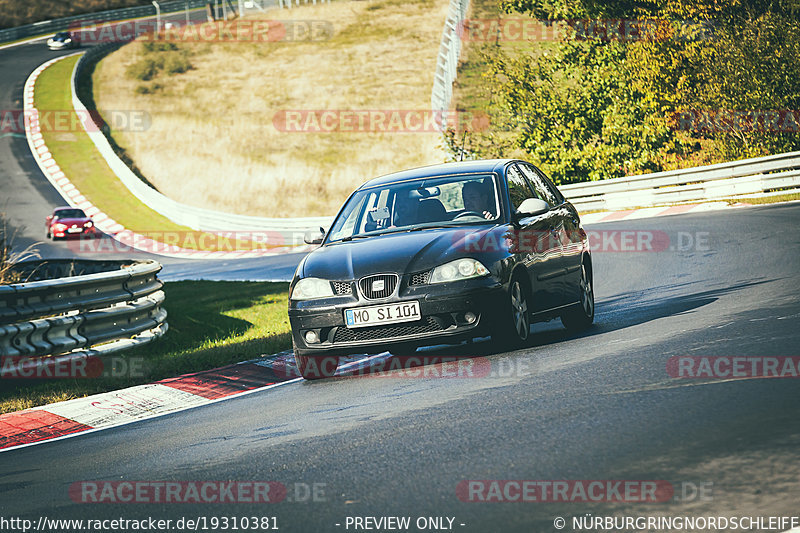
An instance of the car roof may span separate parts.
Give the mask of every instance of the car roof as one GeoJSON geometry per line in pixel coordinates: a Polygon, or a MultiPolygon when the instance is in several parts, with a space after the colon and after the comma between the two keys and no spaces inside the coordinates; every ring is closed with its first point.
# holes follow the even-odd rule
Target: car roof
{"type": "Polygon", "coordinates": [[[405,170],[389,174],[372,179],[363,184],[359,189],[365,189],[383,185],[402,182],[415,179],[455,174],[488,172],[497,172],[506,164],[516,159],[492,159],[490,160],[477,160],[440,164],[405,170]]]}

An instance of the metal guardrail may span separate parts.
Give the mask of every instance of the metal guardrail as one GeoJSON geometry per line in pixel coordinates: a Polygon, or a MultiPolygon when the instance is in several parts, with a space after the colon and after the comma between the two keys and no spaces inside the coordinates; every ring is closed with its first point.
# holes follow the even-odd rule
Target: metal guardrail
{"type": "Polygon", "coordinates": [[[431,97],[431,107],[432,111],[439,113],[442,118],[442,131],[447,127],[447,115],[452,97],[452,88],[457,75],[457,69],[461,48],[461,38],[460,29],[469,7],[469,0],[450,0],[448,14],[446,19],[437,60],[431,97]]]}
{"type": "MultiPolygon", "coordinates": [[[[110,271],[0,286],[0,356],[34,356],[66,354],[77,355],[74,350],[89,349],[83,353],[106,353],[148,342],[166,332],[166,312],[161,306],[164,300],[161,281],[156,277],[162,266],[154,260],[121,265],[110,271]],[[95,350],[91,348],[110,341],[118,341],[95,350]]],[[[20,263],[22,270],[36,271],[45,261],[20,263]]],[[[109,262],[79,261],[84,264],[101,263],[98,268],[109,268],[109,262]]]]}
{"type": "MultiPolygon", "coordinates": [[[[38,36],[74,28],[84,22],[105,22],[156,15],[156,8],[151,4],[145,5],[91,13],[38,22],[31,24],[0,30],[0,44],[25,38],[38,36]]],[[[187,8],[191,9],[205,6],[208,0],[178,0],[160,3],[161,14],[179,12],[187,8]]]]}
{"type": "Polygon", "coordinates": [[[628,208],[717,200],[779,191],[794,192],[800,188],[800,151],[678,170],[560,186],[560,190],[580,211],[599,210],[616,210],[628,208]]]}

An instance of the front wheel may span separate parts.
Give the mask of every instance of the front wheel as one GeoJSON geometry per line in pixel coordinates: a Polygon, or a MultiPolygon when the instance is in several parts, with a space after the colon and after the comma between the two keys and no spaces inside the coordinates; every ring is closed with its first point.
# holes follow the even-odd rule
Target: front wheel
{"type": "Polygon", "coordinates": [[[586,265],[582,263],[581,268],[580,293],[580,304],[572,307],[561,316],[562,323],[568,330],[579,331],[587,328],[593,323],[594,315],[594,299],[591,273],[587,269],[586,265]]]}
{"type": "Polygon", "coordinates": [[[497,327],[497,331],[492,333],[492,339],[504,348],[512,349],[520,347],[528,342],[530,334],[530,325],[529,292],[526,285],[522,281],[520,276],[514,276],[511,281],[506,303],[500,314],[500,321],[497,327]]]}

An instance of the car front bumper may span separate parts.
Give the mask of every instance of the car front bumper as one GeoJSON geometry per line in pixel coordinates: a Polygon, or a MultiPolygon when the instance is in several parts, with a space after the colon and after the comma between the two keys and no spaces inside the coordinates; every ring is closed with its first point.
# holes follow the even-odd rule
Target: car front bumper
{"type": "Polygon", "coordinates": [[[290,301],[289,315],[296,353],[300,355],[337,355],[384,350],[400,344],[421,346],[457,342],[461,340],[490,334],[491,319],[500,307],[504,292],[502,285],[491,277],[436,285],[423,285],[406,288],[402,295],[380,300],[368,300],[351,295],[333,297],[322,300],[300,302],[290,301]],[[421,319],[417,321],[353,328],[345,326],[344,309],[405,302],[413,300],[419,302],[421,319]],[[321,342],[307,343],[304,335],[311,330],[315,332],[321,342]],[[464,315],[468,312],[474,313],[475,319],[470,323],[464,315]]]}
{"type": "Polygon", "coordinates": [[[51,230],[51,233],[54,238],[71,238],[94,237],[96,234],[94,226],[87,228],[81,228],[81,232],[70,232],[66,230],[61,231],[51,230]]]}

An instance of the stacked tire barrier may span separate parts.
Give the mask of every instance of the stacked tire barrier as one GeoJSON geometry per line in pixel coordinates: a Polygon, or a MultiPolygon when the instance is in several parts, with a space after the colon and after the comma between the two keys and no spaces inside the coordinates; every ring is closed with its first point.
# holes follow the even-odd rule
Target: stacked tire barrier
{"type": "Polygon", "coordinates": [[[0,356],[25,357],[67,354],[74,356],[100,355],[142,344],[162,335],[167,329],[166,312],[162,307],[164,300],[161,281],[156,277],[162,266],[154,260],[124,264],[104,261],[64,260],[26,262],[15,265],[15,271],[25,279],[61,274],[67,276],[0,286],[0,356]],[[78,275],[68,275],[77,271],[85,273],[78,275]]]}

